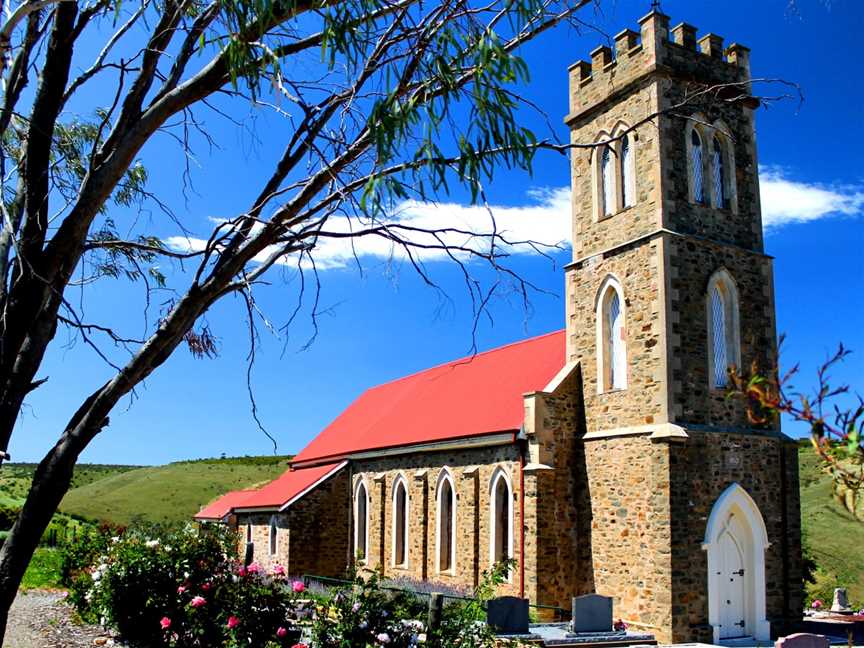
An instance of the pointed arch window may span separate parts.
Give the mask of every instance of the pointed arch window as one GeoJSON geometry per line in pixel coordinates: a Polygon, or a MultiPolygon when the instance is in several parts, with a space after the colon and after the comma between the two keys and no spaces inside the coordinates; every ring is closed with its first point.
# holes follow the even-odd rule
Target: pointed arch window
{"type": "Polygon", "coordinates": [[[278,544],[278,537],[277,516],[273,515],[270,519],[269,526],[269,549],[270,555],[276,555],[278,544]]]}
{"type": "Polygon", "coordinates": [[[597,344],[598,376],[598,392],[626,389],[627,382],[626,318],[622,291],[617,281],[610,276],[602,285],[597,303],[597,344]]]}
{"type": "Polygon", "coordinates": [[[728,206],[728,199],[726,195],[726,171],[722,145],[718,137],[713,137],[712,152],[712,164],[713,186],[715,201],[717,207],[724,208],[728,206]]]}
{"type": "Polygon", "coordinates": [[[613,214],[615,210],[615,168],[613,160],[613,152],[611,146],[606,145],[602,147],[601,168],[601,178],[603,207],[602,212],[605,217],[613,214]]]}
{"type": "Polygon", "coordinates": [[[368,514],[369,505],[368,498],[368,492],[362,479],[358,484],[355,493],[355,506],[354,555],[358,561],[365,561],[367,557],[368,547],[368,529],[369,525],[368,514]]]}
{"type": "Polygon", "coordinates": [[[690,163],[692,179],[693,199],[696,203],[704,203],[703,158],[703,151],[702,140],[695,127],[691,132],[690,163]]]}
{"type": "Polygon", "coordinates": [[[731,276],[726,270],[719,270],[709,282],[707,297],[709,382],[711,387],[721,389],[728,385],[728,370],[730,366],[740,366],[739,310],[737,289],[731,276]]]}
{"type": "Polygon", "coordinates": [[[407,567],[408,559],[407,547],[408,539],[408,514],[409,500],[405,480],[400,476],[394,484],[392,499],[392,518],[393,522],[392,535],[392,561],[394,566],[407,567]]]}
{"type": "Polygon", "coordinates": [[[629,135],[624,135],[621,141],[621,167],[622,189],[622,198],[624,208],[629,207],[635,204],[635,169],[633,151],[631,144],[629,135]]]}
{"type": "Polygon", "coordinates": [[[455,569],[456,529],[456,506],[454,486],[449,472],[443,471],[439,479],[436,499],[437,503],[436,531],[437,541],[436,547],[437,567],[439,573],[451,572],[455,569]]]}
{"type": "Polygon", "coordinates": [[[490,563],[495,564],[513,557],[513,502],[512,489],[506,474],[503,470],[499,469],[494,473],[490,486],[491,515],[490,520],[490,563]]]}

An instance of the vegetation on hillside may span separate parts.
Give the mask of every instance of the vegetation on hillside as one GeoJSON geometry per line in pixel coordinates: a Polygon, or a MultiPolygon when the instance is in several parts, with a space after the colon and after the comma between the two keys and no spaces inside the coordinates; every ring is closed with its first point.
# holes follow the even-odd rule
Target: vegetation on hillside
{"type": "Polygon", "coordinates": [[[846,587],[853,604],[864,605],[864,556],[861,552],[862,526],[845,507],[832,496],[833,477],[822,469],[820,458],[808,443],[799,449],[802,519],[806,557],[814,563],[813,582],[806,583],[808,603],[815,599],[832,601],[834,587],[846,587]]]}
{"type": "Polygon", "coordinates": [[[163,466],[141,468],[112,476],[69,491],[60,505],[60,511],[90,519],[125,525],[138,521],[169,523],[188,520],[206,504],[230,490],[253,487],[271,481],[287,469],[289,457],[234,457],[173,463],[163,466]]]}

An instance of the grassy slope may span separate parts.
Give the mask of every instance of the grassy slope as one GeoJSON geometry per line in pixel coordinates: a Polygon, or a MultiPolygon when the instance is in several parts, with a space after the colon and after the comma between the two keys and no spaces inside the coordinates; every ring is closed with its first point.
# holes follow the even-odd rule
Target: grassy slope
{"type": "MultiPolygon", "coordinates": [[[[29,489],[36,464],[32,463],[8,463],[3,465],[0,471],[0,504],[21,504],[29,489]]],[[[95,481],[138,468],[138,466],[89,464],[79,464],[75,469],[72,481],[72,488],[86,485],[95,481]]]]}
{"type": "Polygon", "coordinates": [[[809,447],[799,450],[802,508],[802,520],[808,552],[823,573],[819,578],[824,590],[829,590],[835,586],[848,587],[850,599],[855,602],[864,604],[864,528],[864,523],[857,521],[842,507],[835,502],[831,495],[831,483],[829,477],[819,471],[814,452],[809,447]]]}
{"type": "Polygon", "coordinates": [[[229,490],[250,487],[274,479],[287,468],[287,458],[283,457],[203,460],[170,464],[163,466],[141,468],[119,474],[70,490],[59,507],[62,512],[79,515],[91,519],[106,520],[120,524],[128,524],[136,519],[162,523],[188,520],[204,505],[229,490]]]}

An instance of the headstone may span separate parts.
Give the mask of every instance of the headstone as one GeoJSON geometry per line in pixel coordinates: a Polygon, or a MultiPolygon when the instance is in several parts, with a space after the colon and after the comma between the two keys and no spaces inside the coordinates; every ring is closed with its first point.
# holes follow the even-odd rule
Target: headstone
{"type": "Polygon", "coordinates": [[[851,610],[849,605],[847,592],[846,588],[836,588],[834,591],[834,596],[831,611],[836,612],[850,612],[851,610]]]}
{"type": "Polygon", "coordinates": [[[573,633],[611,632],[613,623],[613,598],[595,594],[590,594],[572,598],[572,617],[571,628],[573,633]]]}
{"type": "Polygon", "coordinates": [[[779,638],[775,643],[775,648],[829,648],[830,643],[826,636],[807,633],[796,633],[788,636],[779,638]]]}
{"type": "Polygon", "coordinates": [[[527,634],[529,630],[529,608],[527,599],[510,596],[506,596],[488,600],[487,605],[487,622],[489,626],[494,628],[498,634],[527,634]]]}

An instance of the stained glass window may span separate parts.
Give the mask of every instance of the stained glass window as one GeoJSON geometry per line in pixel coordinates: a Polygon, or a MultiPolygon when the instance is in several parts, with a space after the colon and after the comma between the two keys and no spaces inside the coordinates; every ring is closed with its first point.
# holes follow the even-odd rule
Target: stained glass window
{"type": "Polygon", "coordinates": [[[713,177],[714,193],[717,206],[722,208],[726,207],[725,185],[725,167],[723,157],[722,148],[719,140],[715,137],[713,141],[713,154],[712,161],[713,177]]]}
{"type": "Polygon", "coordinates": [[[702,142],[698,133],[693,129],[691,136],[691,156],[690,163],[692,171],[693,187],[693,197],[696,203],[704,203],[703,168],[702,142]]]}
{"type": "Polygon", "coordinates": [[[727,370],[728,364],[726,306],[724,297],[719,286],[713,286],[711,293],[711,311],[713,358],[714,372],[713,379],[715,387],[725,387],[727,383],[727,370]]]}
{"type": "Polygon", "coordinates": [[[633,150],[630,143],[629,136],[625,135],[622,140],[621,151],[621,173],[623,188],[623,203],[624,207],[632,206],[635,202],[635,186],[634,169],[633,150]]]}
{"type": "Polygon", "coordinates": [[[603,215],[610,215],[614,213],[615,209],[614,180],[615,171],[612,158],[613,154],[610,146],[604,146],[602,156],[601,165],[602,181],[603,215]]]}

